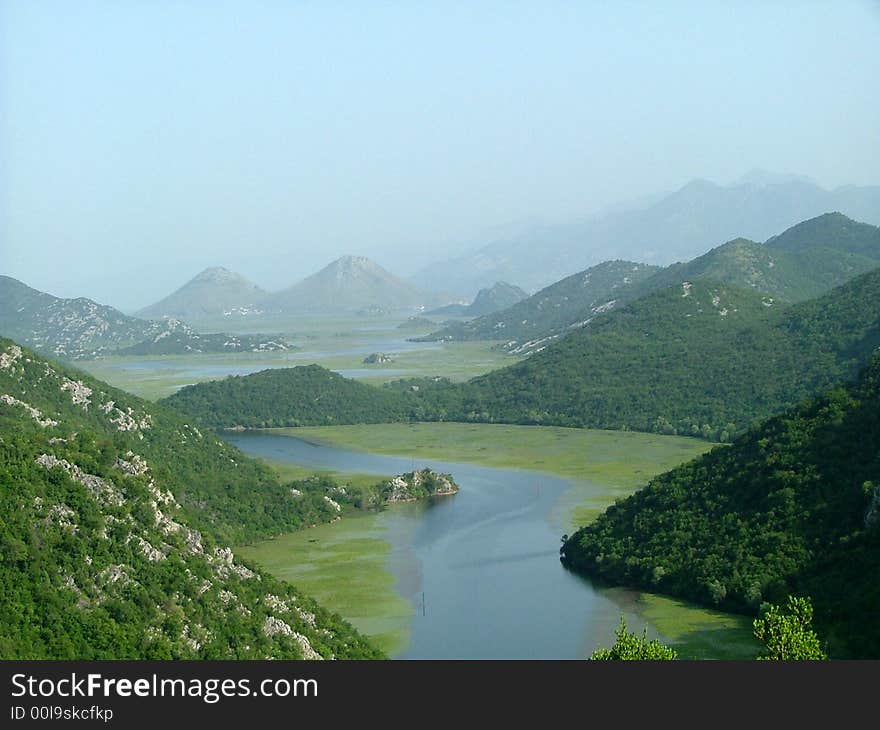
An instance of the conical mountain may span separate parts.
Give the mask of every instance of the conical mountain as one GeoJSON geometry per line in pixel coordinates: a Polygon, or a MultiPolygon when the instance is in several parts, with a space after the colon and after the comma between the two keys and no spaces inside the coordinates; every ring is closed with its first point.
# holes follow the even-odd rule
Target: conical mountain
{"type": "Polygon", "coordinates": [[[411,284],[395,276],[367,257],[345,256],[334,261],[318,272],[292,286],[265,299],[265,306],[268,311],[289,313],[310,312],[337,312],[413,310],[438,303],[436,295],[421,291],[411,284]]]}
{"type": "Polygon", "coordinates": [[[173,293],[159,301],[138,311],[137,316],[148,318],[174,317],[195,321],[207,318],[247,314],[256,311],[258,302],[267,296],[267,292],[241,275],[221,267],[208,267],[173,293]]]}

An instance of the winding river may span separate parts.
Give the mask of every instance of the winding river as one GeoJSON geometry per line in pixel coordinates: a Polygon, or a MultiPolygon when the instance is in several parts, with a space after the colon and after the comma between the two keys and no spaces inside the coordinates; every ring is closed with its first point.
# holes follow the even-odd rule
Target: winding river
{"type": "Polygon", "coordinates": [[[386,539],[393,545],[388,567],[395,574],[397,591],[415,607],[409,643],[398,658],[425,659],[580,659],[599,646],[610,646],[623,609],[607,596],[560,565],[558,553],[562,531],[553,507],[573,483],[556,475],[435,460],[395,457],[328,447],[287,436],[246,432],[225,434],[225,438],[250,455],[322,469],[390,476],[426,466],[440,472],[450,472],[461,487],[459,494],[422,503],[396,506],[382,513],[386,539]]]}

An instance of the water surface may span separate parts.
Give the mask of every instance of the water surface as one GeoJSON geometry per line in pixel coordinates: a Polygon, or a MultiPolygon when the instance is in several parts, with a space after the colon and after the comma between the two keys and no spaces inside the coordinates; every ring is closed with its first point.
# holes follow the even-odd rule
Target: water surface
{"type": "Polygon", "coordinates": [[[314,444],[290,436],[245,432],[225,434],[226,438],[250,455],[335,471],[391,475],[426,466],[452,474],[462,489],[457,495],[390,508],[379,516],[393,549],[388,564],[396,579],[396,589],[415,607],[409,645],[397,656],[418,659],[582,659],[598,646],[610,646],[622,612],[621,606],[594,588],[590,582],[565,570],[559,562],[561,527],[552,520],[553,506],[573,482],[553,475],[435,460],[387,456],[314,444]]]}

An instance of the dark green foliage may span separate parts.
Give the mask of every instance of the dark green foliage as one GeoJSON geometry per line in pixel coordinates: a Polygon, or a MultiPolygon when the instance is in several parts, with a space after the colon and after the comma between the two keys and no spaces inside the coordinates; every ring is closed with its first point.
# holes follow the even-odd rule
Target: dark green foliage
{"type": "Polygon", "coordinates": [[[786,308],[759,294],[707,280],[683,283],[642,298],[624,308],[596,318],[589,328],[582,329],[522,362],[456,386],[444,381],[410,381],[390,387],[421,407],[421,417],[431,419],[633,429],[727,441],[751,424],[855,375],[880,342],[880,268],[840,287],[820,298],[786,308]]]}
{"type": "Polygon", "coordinates": [[[410,408],[405,400],[397,394],[354,381],[316,365],[291,368],[266,370],[247,376],[232,376],[223,380],[202,383],[183,388],[162,402],[170,407],[197,418],[205,425],[216,427],[263,427],[373,423],[407,420],[410,408]]]}
{"type": "Polygon", "coordinates": [[[635,633],[628,632],[625,620],[621,617],[621,623],[615,634],[616,640],[611,649],[600,648],[591,655],[590,660],[633,660],[637,661],[652,660],[675,660],[678,656],[676,651],[656,640],[648,640],[646,629],[641,637],[635,633]]]}
{"type": "Polygon", "coordinates": [[[234,558],[224,544],[335,518],[336,510],[324,500],[325,488],[293,494],[258,463],[164,410],[74,371],[43,360],[7,340],[0,340],[0,549],[0,655],[3,659],[242,658],[299,658],[312,649],[324,657],[365,658],[378,655],[352,627],[288,585],[234,558]]]}
{"type": "Polygon", "coordinates": [[[823,660],[828,658],[822,648],[818,637],[812,629],[813,608],[809,599],[789,596],[785,612],[780,606],[771,605],[767,606],[760,617],[754,620],[754,632],[756,637],[764,643],[767,652],[756,658],[763,660],[823,660]]]}
{"type": "Polygon", "coordinates": [[[829,213],[796,225],[763,244],[741,238],[727,242],[688,262],[674,264],[663,269],[619,261],[606,262],[559,281],[509,309],[465,323],[452,324],[424,338],[428,340],[506,339],[505,348],[515,353],[529,353],[590,322],[602,309],[619,308],[639,298],[685,281],[707,279],[764,294],[778,301],[793,303],[819,296],[859,275],[880,267],[880,228],[852,220],[839,213],[829,213]]]}
{"type": "Polygon", "coordinates": [[[635,495],[610,507],[602,516],[570,537],[560,550],[563,563],[577,571],[612,583],[636,586],[735,611],[755,612],[764,601],[780,602],[790,595],[812,595],[815,605],[817,626],[835,655],[868,657],[880,655],[880,635],[875,618],[880,599],[880,425],[880,355],[854,386],[835,389],[749,431],[728,447],[718,447],[702,457],[658,477],[635,495]]]}

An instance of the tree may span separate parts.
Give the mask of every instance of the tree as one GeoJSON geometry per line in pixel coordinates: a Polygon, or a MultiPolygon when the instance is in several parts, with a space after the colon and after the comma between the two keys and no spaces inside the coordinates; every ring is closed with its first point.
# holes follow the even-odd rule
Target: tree
{"type": "Polygon", "coordinates": [[[634,633],[628,632],[625,620],[622,616],[620,626],[616,632],[616,641],[611,649],[600,648],[594,652],[590,658],[594,660],[676,660],[678,655],[676,651],[656,640],[648,640],[646,628],[641,637],[634,633]]]}
{"type": "Polygon", "coordinates": [[[754,635],[766,646],[766,653],[756,657],[762,660],[822,660],[828,659],[820,644],[819,638],[811,628],[813,609],[809,598],[788,596],[786,613],[779,606],[769,605],[760,617],[754,620],[754,635]]]}

